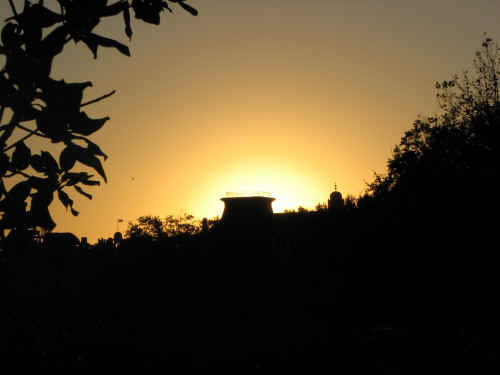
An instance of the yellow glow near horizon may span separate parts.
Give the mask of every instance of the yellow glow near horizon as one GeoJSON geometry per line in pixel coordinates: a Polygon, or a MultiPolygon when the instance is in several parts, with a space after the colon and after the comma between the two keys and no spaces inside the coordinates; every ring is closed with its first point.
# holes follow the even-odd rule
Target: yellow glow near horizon
{"type": "MultiPolygon", "coordinates": [[[[67,191],[81,215],[73,217],[56,198],[50,208],[58,232],[69,231],[93,241],[113,235],[120,217],[127,223],[145,215],[165,216],[188,212],[199,218],[221,216],[225,205],[219,200],[229,191],[237,191],[250,187],[269,192],[275,199],[272,206],[275,212],[302,207],[310,209],[326,201],[336,182],[343,195],[360,195],[375,172],[383,173],[393,148],[418,115],[432,114],[439,110],[435,100],[434,83],[470,67],[485,30],[494,40],[499,38],[498,18],[500,2],[459,0],[425,1],[413,4],[392,0],[382,2],[352,2],[318,1],[307,4],[299,0],[260,2],[190,0],[190,4],[200,10],[199,18],[178,11],[167,15],[158,28],[132,18],[134,34],[131,42],[124,35],[122,19],[105,18],[96,33],[114,38],[132,47],[130,60],[112,48],[100,48],[97,60],[84,44],[68,43],[64,53],[53,61],[53,78],[74,82],[92,81],[94,86],[85,91],[85,100],[91,100],[112,90],[118,94],[84,109],[93,118],[108,116],[112,119],[98,132],[90,137],[110,157],[103,165],[109,181],[101,186],[84,188],[93,196],[91,201],[71,189],[67,191]]],[[[26,142],[34,154],[41,149],[49,151],[60,146],[37,142],[33,137],[26,142]]],[[[6,18],[12,15],[8,1],[0,1],[0,13],[6,18]]],[[[22,0],[14,0],[21,10],[22,0]]],[[[58,160],[60,150],[53,155],[58,160]]]]}
{"type": "MultiPolygon", "coordinates": [[[[311,181],[311,176],[302,171],[287,165],[261,164],[257,162],[253,164],[236,164],[229,168],[221,170],[218,175],[213,178],[209,186],[205,186],[198,196],[193,197],[192,201],[196,206],[193,211],[195,215],[213,217],[216,211],[220,217],[224,206],[220,200],[228,192],[236,192],[247,195],[251,192],[268,192],[273,199],[273,212],[282,212],[286,209],[295,209],[300,205],[311,209],[321,200],[318,200],[317,181],[311,181]]],[[[323,190],[328,191],[328,186],[323,190]]]]}

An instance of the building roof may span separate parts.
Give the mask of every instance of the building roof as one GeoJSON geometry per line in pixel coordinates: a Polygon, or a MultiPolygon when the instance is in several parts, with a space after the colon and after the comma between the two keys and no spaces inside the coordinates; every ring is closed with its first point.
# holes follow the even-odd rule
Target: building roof
{"type": "Polygon", "coordinates": [[[276,199],[275,198],[268,196],[254,195],[252,196],[227,196],[219,199],[223,201],[223,202],[230,201],[241,201],[258,200],[262,200],[273,201],[276,199]]]}

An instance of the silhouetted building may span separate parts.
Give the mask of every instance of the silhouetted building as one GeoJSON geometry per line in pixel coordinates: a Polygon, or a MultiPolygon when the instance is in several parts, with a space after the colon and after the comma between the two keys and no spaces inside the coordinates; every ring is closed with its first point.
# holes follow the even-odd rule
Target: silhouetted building
{"type": "Polygon", "coordinates": [[[241,251],[245,248],[251,252],[255,249],[264,249],[271,242],[270,234],[272,227],[272,220],[273,216],[272,203],[275,199],[264,194],[260,195],[244,196],[228,193],[225,197],[221,198],[225,206],[221,220],[221,225],[222,235],[227,246],[233,247],[241,251]]]}
{"type": "Polygon", "coordinates": [[[274,259],[283,264],[290,262],[301,251],[307,251],[309,257],[313,257],[322,249],[328,248],[331,244],[330,239],[334,227],[332,225],[338,212],[342,211],[344,203],[341,193],[336,190],[331,193],[328,203],[328,209],[312,211],[303,209],[296,212],[273,213],[272,203],[275,199],[266,195],[243,196],[227,196],[221,199],[225,205],[221,221],[220,231],[221,237],[231,248],[240,251],[244,249],[250,250],[253,255],[257,252],[264,254],[272,254],[274,259]]]}
{"type": "Polygon", "coordinates": [[[227,196],[220,199],[224,202],[225,206],[222,217],[222,222],[227,223],[234,223],[245,222],[243,223],[266,221],[271,219],[273,214],[272,203],[276,198],[258,195],[256,196],[227,196]]]}
{"type": "Polygon", "coordinates": [[[115,232],[114,234],[113,241],[115,246],[116,246],[120,245],[123,240],[123,237],[121,232],[115,232]]]}
{"type": "Polygon", "coordinates": [[[337,186],[335,183],[335,189],[330,195],[330,197],[328,201],[328,210],[330,213],[341,210],[344,208],[344,201],[342,195],[338,190],[337,192],[337,186]]]}

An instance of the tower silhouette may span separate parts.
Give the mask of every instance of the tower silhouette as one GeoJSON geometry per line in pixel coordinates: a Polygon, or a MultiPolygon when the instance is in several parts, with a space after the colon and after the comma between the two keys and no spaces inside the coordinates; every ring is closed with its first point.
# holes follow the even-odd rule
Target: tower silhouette
{"type": "Polygon", "coordinates": [[[222,217],[222,221],[226,223],[237,223],[242,222],[246,223],[264,221],[272,218],[273,213],[272,206],[272,202],[276,199],[271,197],[257,195],[255,196],[228,196],[221,198],[225,205],[222,217]]]}

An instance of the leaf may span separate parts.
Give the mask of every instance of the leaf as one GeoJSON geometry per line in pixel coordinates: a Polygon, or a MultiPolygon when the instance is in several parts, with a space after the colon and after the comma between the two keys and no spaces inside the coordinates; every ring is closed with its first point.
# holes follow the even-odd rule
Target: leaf
{"type": "Polygon", "coordinates": [[[34,196],[32,200],[29,214],[30,216],[30,221],[33,226],[40,226],[46,230],[50,231],[54,229],[56,225],[52,218],[48,209],[48,204],[46,204],[47,198],[45,193],[39,193],[34,196]]]}
{"type": "Polygon", "coordinates": [[[63,111],[65,110],[51,110],[47,107],[45,110],[40,112],[37,118],[36,117],[37,128],[51,139],[52,143],[57,143],[69,139],[70,135],[68,131],[68,114],[63,111]]]}
{"type": "Polygon", "coordinates": [[[105,10],[107,4],[107,0],[58,0],[61,4],[65,11],[65,18],[71,30],[72,36],[77,43],[80,39],[78,35],[82,33],[84,34],[89,32],[99,24],[100,20],[100,16],[105,10]]]}
{"type": "MultiPolygon", "coordinates": [[[[169,5],[167,1],[162,1],[162,9],[166,9],[171,13],[173,12],[171,8],[170,9],[169,5]]],[[[180,0],[172,1],[174,0],[169,0],[172,2],[176,2],[180,0]]]]}
{"type": "Polygon", "coordinates": [[[23,22],[28,22],[30,23],[37,22],[39,27],[45,28],[50,27],[54,25],[59,22],[61,22],[65,19],[61,15],[52,11],[40,4],[33,4],[26,12],[26,19],[22,19],[22,15],[20,15],[23,22]]]}
{"type": "Polygon", "coordinates": [[[25,142],[19,142],[16,147],[14,152],[12,156],[12,165],[15,169],[19,170],[23,170],[27,168],[30,164],[31,154],[31,150],[23,143],[25,142]]]}
{"type": "Polygon", "coordinates": [[[73,201],[68,195],[67,193],[66,193],[62,190],[58,190],[58,195],[59,199],[64,206],[66,208],[70,207],[72,208],[74,202],[73,201]]]}
{"type": "Polygon", "coordinates": [[[71,207],[71,212],[74,217],[75,215],[75,217],[79,215],[79,212],[75,210],[72,208],[71,207]]]}
{"type": "Polygon", "coordinates": [[[100,185],[99,181],[90,180],[90,178],[94,175],[90,175],[86,172],[72,173],[74,172],[67,172],[61,178],[62,182],[68,181],[67,186],[72,186],[78,183],[81,183],[85,185],[100,185]]]}
{"type": "Polygon", "coordinates": [[[28,181],[22,181],[14,186],[9,192],[8,195],[9,195],[9,199],[15,200],[24,201],[26,200],[31,190],[32,186],[32,184],[28,181]]]}
{"type": "Polygon", "coordinates": [[[94,40],[90,38],[89,37],[88,39],[86,35],[82,36],[80,38],[87,46],[91,51],[93,54],[94,59],[97,59],[97,57],[98,43],[94,40]]]}
{"type": "Polygon", "coordinates": [[[42,150],[41,155],[32,155],[31,160],[31,165],[35,171],[40,172],[38,173],[43,173],[48,176],[54,176],[58,174],[60,170],[58,165],[56,161],[49,152],[43,151],[42,150]]]}
{"type": "MultiPolygon", "coordinates": [[[[56,13],[46,8],[40,4],[35,4],[31,6],[25,6],[23,13],[19,15],[18,20],[23,30],[23,35],[26,46],[26,50],[36,56],[43,52],[40,48],[40,41],[42,37],[42,28],[54,26],[55,24],[64,20],[63,16],[56,13]]],[[[27,1],[25,5],[29,4],[27,1]]]]}
{"type": "Polygon", "coordinates": [[[83,91],[87,88],[92,86],[92,82],[88,81],[84,82],[67,83],[63,80],[58,81],[56,80],[50,80],[49,83],[45,85],[41,97],[47,104],[51,111],[63,112],[68,115],[66,116],[68,119],[79,113],[81,104],[83,97],[83,91]]]}
{"type": "Polygon", "coordinates": [[[185,10],[192,14],[193,16],[197,16],[198,14],[198,10],[189,5],[185,3],[182,0],[178,2],[181,7],[185,10]]]}
{"type": "Polygon", "coordinates": [[[130,13],[129,7],[128,6],[124,9],[123,13],[123,17],[125,25],[125,32],[130,41],[131,40],[133,33],[131,26],[130,13]]]}
{"type": "Polygon", "coordinates": [[[71,145],[65,148],[61,153],[59,159],[59,164],[62,170],[65,171],[72,169],[76,161],[76,157],[72,151],[72,149],[71,145]]]}
{"type": "Polygon", "coordinates": [[[160,23],[160,12],[162,11],[163,7],[162,1],[150,1],[146,2],[141,0],[133,0],[131,5],[134,10],[135,16],[137,19],[141,19],[145,22],[157,25],[161,24],[160,23]]]}
{"type": "Polygon", "coordinates": [[[76,133],[82,134],[83,135],[88,136],[97,131],[109,120],[109,117],[106,117],[98,119],[90,119],[85,112],[80,112],[79,115],[75,116],[70,123],[70,130],[76,133]]]}
{"type": "Polygon", "coordinates": [[[92,168],[103,178],[105,182],[107,182],[107,178],[101,163],[99,159],[95,156],[93,150],[80,147],[75,145],[75,149],[76,159],[83,164],[88,166],[92,168]]]}
{"type": "Polygon", "coordinates": [[[47,168],[47,171],[49,175],[54,175],[59,173],[60,171],[59,167],[56,160],[54,158],[50,153],[46,151],[42,151],[41,154],[43,160],[47,168]]]}
{"type": "Polygon", "coordinates": [[[128,3],[126,2],[119,1],[111,5],[107,6],[100,12],[99,16],[102,17],[114,16],[118,14],[126,9],[128,9],[128,3]]]}
{"type": "Polygon", "coordinates": [[[85,185],[90,186],[100,185],[100,182],[99,181],[91,180],[88,180],[80,182],[85,185]]]}
{"type": "Polygon", "coordinates": [[[97,156],[101,156],[105,159],[103,160],[107,160],[108,156],[104,153],[103,152],[98,145],[89,140],[85,138],[83,139],[87,144],[87,149],[97,156]]]}
{"type": "Polygon", "coordinates": [[[74,185],[75,190],[86,197],[90,200],[92,199],[92,195],[86,192],[78,186],[76,185],[74,185]]]}
{"type": "Polygon", "coordinates": [[[55,29],[42,40],[40,49],[44,51],[44,55],[53,57],[62,52],[63,49],[66,42],[66,39],[69,33],[69,27],[66,23],[60,26],[55,29]]]}
{"type": "MultiPolygon", "coordinates": [[[[100,36],[100,35],[90,33],[81,39],[87,43],[87,41],[91,43],[91,45],[95,45],[99,46],[116,48],[118,51],[127,56],[131,56],[129,48],[125,45],[115,40],[100,36]]],[[[95,52],[94,56],[97,56],[95,52]]],[[[97,52],[97,48],[95,46],[96,50],[97,52]]]]}
{"type": "Polygon", "coordinates": [[[41,155],[32,155],[31,160],[31,165],[33,169],[37,172],[42,173],[46,172],[46,168],[45,164],[41,155]]]}
{"type": "Polygon", "coordinates": [[[60,165],[63,170],[67,171],[73,167],[74,161],[78,161],[87,166],[91,167],[103,177],[104,181],[107,182],[107,178],[101,163],[99,159],[94,155],[93,151],[82,147],[75,144],[71,143],[62,152],[60,156],[60,165]]]}
{"type": "Polygon", "coordinates": [[[26,203],[23,201],[19,201],[9,202],[4,200],[0,202],[2,205],[6,202],[4,213],[1,221],[0,222],[0,228],[10,229],[26,225],[26,203]]]}
{"type": "Polygon", "coordinates": [[[99,159],[93,155],[89,153],[90,154],[82,155],[83,157],[80,159],[78,159],[80,162],[88,166],[93,168],[103,178],[105,182],[107,182],[107,178],[102,165],[99,159]]]}

